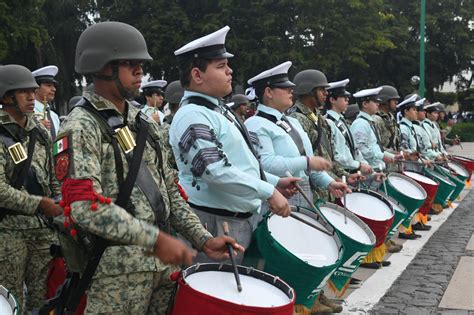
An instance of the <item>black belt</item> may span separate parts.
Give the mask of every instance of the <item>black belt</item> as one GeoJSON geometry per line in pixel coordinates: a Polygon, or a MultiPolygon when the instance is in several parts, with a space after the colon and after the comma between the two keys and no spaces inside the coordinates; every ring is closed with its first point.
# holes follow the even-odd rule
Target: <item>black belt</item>
{"type": "Polygon", "coordinates": [[[236,212],[228,211],[223,209],[219,209],[203,206],[196,205],[190,202],[187,203],[191,206],[191,207],[204,212],[215,215],[227,217],[244,218],[249,218],[254,214],[247,212],[246,213],[240,212],[236,212]]]}

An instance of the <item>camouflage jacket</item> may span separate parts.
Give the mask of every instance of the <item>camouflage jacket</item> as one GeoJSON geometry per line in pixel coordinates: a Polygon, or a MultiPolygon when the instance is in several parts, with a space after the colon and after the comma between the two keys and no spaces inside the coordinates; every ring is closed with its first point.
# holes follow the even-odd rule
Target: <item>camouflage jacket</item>
{"type": "MultiPolygon", "coordinates": [[[[14,189],[10,184],[11,177],[13,174],[15,165],[6,145],[0,139],[0,172],[1,176],[0,185],[0,207],[13,210],[24,215],[7,215],[0,223],[0,230],[3,232],[18,230],[43,228],[46,226],[35,215],[42,197],[29,194],[24,188],[22,190],[14,189]]],[[[21,144],[27,153],[30,138],[29,133],[36,127],[40,132],[36,139],[35,147],[32,159],[31,167],[37,178],[38,183],[41,185],[45,196],[52,197],[60,194],[59,183],[54,179],[51,158],[51,140],[47,129],[35,119],[34,115],[28,115],[26,125],[23,129],[17,123],[6,111],[0,110],[0,123],[3,125],[16,124],[21,132],[26,131],[23,135],[17,135],[24,139],[21,144]]]]}
{"type": "MultiPolygon", "coordinates": [[[[95,276],[104,275],[114,275],[134,272],[163,270],[166,266],[158,260],[144,253],[153,249],[159,230],[154,224],[155,215],[146,197],[136,183],[132,190],[130,200],[135,208],[134,217],[116,204],[99,204],[96,211],[91,211],[91,201],[76,201],[71,204],[73,220],[84,230],[107,239],[129,245],[108,247],[100,262],[95,276]]],[[[57,141],[68,135],[72,148],[68,173],[68,177],[75,179],[91,179],[95,192],[116,200],[119,188],[113,148],[109,137],[100,126],[99,119],[86,109],[79,107],[73,109],[62,125],[57,141]]],[[[201,249],[203,245],[211,236],[200,223],[199,218],[195,215],[181,196],[175,181],[176,177],[168,163],[170,148],[164,138],[159,125],[148,119],[150,136],[161,148],[163,163],[163,177],[158,166],[159,157],[156,151],[147,140],[142,159],[146,164],[162,195],[166,208],[168,219],[172,227],[190,241],[197,249],[201,249]]],[[[116,105],[96,94],[85,94],[85,98],[90,101],[97,110],[116,110],[116,105]]],[[[128,113],[126,117],[117,112],[118,116],[125,121],[135,137],[135,119],[140,111],[128,103],[128,113]]],[[[128,164],[121,150],[125,178],[128,171],[128,164]]]]}
{"type": "MultiPolygon", "coordinates": [[[[320,143],[316,148],[316,144],[318,136],[318,127],[307,115],[311,114],[311,110],[301,102],[297,100],[294,106],[297,109],[291,113],[290,116],[298,120],[306,133],[307,133],[312,145],[315,156],[320,156],[332,162],[334,167],[327,173],[334,179],[344,175],[348,176],[348,173],[344,170],[340,164],[334,161],[334,146],[331,128],[324,117],[318,112],[315,113],[317,122],[321,121],[322,133],[320,143]]],[[[323,199],[328,200],[328,191],[325,189],[316,189],[316,193],[323,199]]]]}
{"type": "Polygon", "coordinates": [[[380,138],[381,143],[384,149],[384,151],[388,151],[392,153],[398,152],[400,148],[400,143],[401,139],[400,130],[396,119],[392,113],[379,112],[373,117],[376,127],[379,132],[380,138]]]}

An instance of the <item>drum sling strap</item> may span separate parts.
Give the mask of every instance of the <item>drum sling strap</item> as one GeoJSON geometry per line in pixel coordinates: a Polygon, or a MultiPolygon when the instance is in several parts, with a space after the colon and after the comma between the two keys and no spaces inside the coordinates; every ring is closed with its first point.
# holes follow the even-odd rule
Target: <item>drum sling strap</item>
{"type": "Polygon", "coordinates": [[[381,151],[384,152],[384,150],[381,144],[380,136],[375,126],[375,125],[374,121],[372,121],[367,118],[363,116],[358,116],[361,118],[367,121],[369,124],[376,137],[377,143],[381,151]]]}
{"type": "Polygon", "coordinates": [[[340,130],[344,137],[352,155],[353,159],[355,159],[355,150],[354,141],[352,136],[347,125],[342,117],[338,120],[332,116],[328,114],[327,118],[332,120],[335,124],[338,129],[340,130]]]}
{"type": "Polygon", "coordinates": [[[210,101],[202,97],[196,96],[192,96],[187,99],[188,103],[190,103],[205,107],[213,111],[215,111],[221,114],[225,117],[232,123],[235,125],[241,134],[250,150],[254,156],[257,160],[259,165],[260,177],[262,181],[267,181],[257,153],[254,148],[251,141],[249,133],[242,120],[232,113],[231,113],[229,109],[224,108],[221,106],[216,105],[210,101]]]}
{"type": "MultiPolygon", "coordinates": [[[[37,138],[39,132],[36,127],[29,132],[29,140],[27,156],[26,160],[22,161],[15,165],[14,170],[9,183],[12,187],[18,190],[22,189],[23,187],[27,188],[28,193],[34,194],[40,196],[44,196],[44,191],[37,181],[36,176],[31,167],[32,159],[37,138]],[[36,183],[31,182],[36,180],[36,183]]],[[[0,125],[0,138],[7,148],[17,145],[21,145],[21,144],[25,137],[18,136],[21,132],[26,133],[20,126],[12,126],[0,125]]],[[[4,208],[0,208],[0,221],[2,221],[6,215],[21,215],[18,212],[4,208]]]]}
{"type": "Polygon", "coordinates": [[[258,111],[256,115],[257,116],[264,118],[272,122],[282,129],[290,136],[297,147],[299,152],[301,156],[306,156],[306,153],[304,147],[303,142],[299,134],[298,133],[291,124],[287,118],[283,115],[280,121],[274,116],[270,114],[260,111],[258,111]]]}
{"type": "Polygon", "coordinates": [[[411,131],[415,139],[417,149],[416,147],[415,150],[421,149],[420,148],[418,141],[416,132],[414,126],[409,126],[406,122],[402,121],[402,122],[399,123],[402,124],[409,128],[411,131]]]}
{"type": "MultiPolygon", "coordinates": [[[[129,171],[124,181],[123,178],[123,167],[119,144],[115,136],[115,128],[128,125],[121,122],[115,111],[109,110],[98,111],[89,101],[84,98],[76,105],[85,109],[101,120],[102,126],[110,137],[114,152],[114,157],[116,164],[117,173],[119,180],[119,192],[115,204],[123,208],[133,215],[134,208],[130,201],[130,197],[135,183],[139,186],[148,200],[155,214],[155,219],[160,223],[164,223],[166,214],[163,198],[148,168],[142,159],[145,147],[149,134],[148,123],[140,112],[135,119],[138,126],[138,131],[136,143],[132,156],[127,155],[127,159],[129,166],[129,171]]],[[[82,276],[80,279],[78,274],[72,275],[70,282],[71,287],[66,289],[66,300],[64,305],[66,312],[74,312],[78,305],[82,296],[90,285],[101,258],[106,248],[112,245],[110,241],[97,237],[88,262],[82,276]]],[[[160,160],[159,165],[163,176],[161,151],[158,145],[155,147],[160,160]]]]}

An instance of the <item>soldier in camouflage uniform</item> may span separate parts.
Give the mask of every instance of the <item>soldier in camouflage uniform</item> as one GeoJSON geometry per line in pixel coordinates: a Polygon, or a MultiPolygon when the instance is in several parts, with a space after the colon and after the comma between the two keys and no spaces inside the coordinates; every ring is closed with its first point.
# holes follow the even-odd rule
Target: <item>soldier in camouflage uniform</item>
{"type": "MultiPolygon", "coordinates": [[[[63,196],[68,195],[64,212],[70,206],[69,224],[103,238],[123,244],[107,247],[101,259],[88,292],[86,313],[95,314],[164,314],[176,287],[168,276],[179,269],[178,264],[191,264],[192,252],[182,242],[171,237],[154,223],[161,222],[163,227],[170,226],[191,242],[196,249],[201,250],[214,259],[229,258],[224,248],[227,241],[240,251],[244,250],[232,238],[223,236],[214,238],[204,228],[181,196],[175,181],[175,177],[168,164],[169,149],[157,123],[145,118],[128,100],[138,91],[143,74],[142,61],[151,60],[142,34],[132,26],[117,22],[106,22],[93,25],[82,33],[77,44],[75,70],[81,74],[92,74],[94,78],[94,91],[85,93],[82,104],[74,108],[64,122],[55,145],[54,156],[56,163],[57,176],[64,180],[62,188],[63,196]],[[119,137],[120,132],[125,132],[130,136],[137,139],[137,129],[147,127],[149,132],[142,158],[143,168],[151,186],[156,188],[154,195],[161,195],[163,199],[157,201],[163,205],[157,210],[137,181],[133,185],[127,211],[101,195],[116,199],[119,193],[119,182],[128,174],[129,168],[124,151],[118,148],[123,174],[118,168],[111,137],[103,126],[100,116],[105,111],[122,122],[122,129],[117,129],[114,137],[119,137]],[[75,189],[81,189],[81,194],[74,196],[75,189]]],[[[123,150],[127,146],[120,144],[123,150]]]]}
{"type": "Polygon", "coordinates": [[[25,67],[17,65],[0,66],[0,95],[2,107],[0,114],[0,171],[1,175],[0,184],[0,263],[2,267],[0,271],[0,283],[12,292],[20,307],[20,313],[24,312],[23,284],[27,286],[26,311],[30,311],[41,306],[46,294],[46,278],[48,270],[48,263],[51,259],[49,252],[50,244],[56,240],[53,232],[47,228],[40,216],[53,216],[61,214],[62,209],[56,205],[51,197],[59,194],[59,184],[52,179],[52,165],[50,156],[51,140],[48,134],[48,130],[33,117],[35,90],[38,86],[33,77],[32,73],[25,67]],[[19,151],[31,156],[31,166],[28,165],[28,159],[24,160],[20,159],[19,151]],[[22,180],[20,186],[14,183],[18,178],[22,180]],[[29,147],[30,143],[34,144],[32,155],[29,147]],[[25,168],[28,173],[24,173],[18,168],[25,168]]]}
{"type": "Polygon", "coordinates": [[[398,101],[400,97],[396,88],[388,85],[384,85],[378,96],[380,100],[379,105],[379,111],[373,117],[376,126],[379,132],[381,144],[384,149],[392,153],[399,152],[400,146],[400,130],[394,114],[396,111],[398,101]]]}
{"type": "MultiPolygon", "coordinates": [[[[309,137],[314,151],[314,156],[320,156],[332,162],[332,169],[327,172],[332,178],[336,179],[343,176],[349,177],[349,173],[345,171],[339,163],[333,162],[334,152],[334,147],[331,128],[328,124],[325,117],[319,113],[318,108],[322,107],[326,100],[328,93],[326,89],[329,86],[325,75],[321,71],[310,69],[299,72],[294,78],[293,81],[296,85],[294,92],[296,99],[293,112],[290,116],[297,119],[309,137]]],[[[327,201],[331,198],[327,189],[315,188],[315,199],[319,198],[327,201]]]]}

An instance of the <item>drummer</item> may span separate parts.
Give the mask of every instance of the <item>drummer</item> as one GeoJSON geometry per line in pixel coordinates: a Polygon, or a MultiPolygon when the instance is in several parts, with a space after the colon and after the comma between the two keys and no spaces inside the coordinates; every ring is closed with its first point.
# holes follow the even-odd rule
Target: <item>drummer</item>
{"type": "MultiPolygon", "coordinates": [[[[230,233],[245,247],[249,246],[253,230],[253,215],[260,212],[262,201],[267,201],[273,213],[287,217],[290,213],[290,208],[287,200],[278,189],[290,188],[297,179],[293,178],[281,178],[261,171],[258,159],[255,155],[249,139],[245,138],[247,131],[235,118],[221,100],[232,91],[232,72],[227,59],[234,56],[225,50],[225,38],[230,28],[226,26],[217,31],[193,41],[175,51],[180,67],[180,80],[185,91],[180,108],[175,115],[170,130],[170,140],[179,170],[179,182],[189,197],[188,203],[212,235],[223,234],[223,221],[230,225],[230,233]]],[[[210,261],[204,255],[199,254],[194,261],[201,262],[210,261]]],[[[240,264],[244,255],[238,254],[236,261],[240,264]]]]}
{"type": "MultiPolygon", "coordinates": [[[[287,172],[303,179],[300,184],[308,195],[312,195],[310,185],[323,187],[327,189],[337,198],[342,197],[343,191],[347,189],[347,185],[336,181],[324,171],[331,169],[331,162],[321,157],[314,156],[310,140],[300,124],[295,118],[286,116],[285,111],[292,106],[293,102],[292,92],[295,85],[289,80],[287,72],[293,63],[288,61],[265,71],[247,81],[254,89],[259,101],[256,115],[248,119],[245,123],[249,131],[258,137],[258,152],[261,158],[261,162],[264,170],[279,177],[285,177],[287,172]]],[[[290,204],[308,206],[305,200],[299,196],[295,196],[289,199],[290,204]]]]}
{"type": "Polygon", "coordinates": [[[325,116],[331,128],[333,136],[335,150],[335,160],[343,166],[345,170],[353,174],[349,176],[357,178],[356,172],[360,170],[364,174],[372,174],[372,169],[366,160],[365,161],[360,151],[355,149],[353,138],[348,125],[347,125],[342,113],[347,110],[351,93],[346,91],[346,85],[350,82],[348,78],[344,80],[329,83],[328,92],[328,96],[326,103],[327,112],[325,116]]]}
{"type": "MultiPolygon", "coordinates": [[[[245,124],[250,132],[257,136],[257,151],[261,158],[262,165],[264,170],[282,178],[288,172],[301,178],[300,185],[308,196],[312,196],[311,186],[319,186],[329,190],[332,195],[338,198],[343,196],[344,191],[350,192],[345,183],[336,181],[324,171],[331,168],[331,163],[323,158],[314,156],[310,140],[297,119],[285,115],[285,111],[291,107],[293,103],[292,91],[295,86],[288,78],[288,70],[293,63],[287,61],[275,67],[265,71],[247,81],[254,89],[259,102],[256,115],[246,120],[245,124]]],[[[342,306],[330,302],[325,296],[320,298],[312,308],[312,312],[342,312],[342,306]],[[324,301],[326,305],[322,305],[319,300],[324,301]]],[[[289,199],[289,204],[301,206],[309,206],[301,195],[297,195],[289,199]]]]}
{"type": "MultiPolygon", "coordinates": [[[[397,107],[402,117],[400,122],[401,138],[401,147],[404,151],[406,153],[413,156],[423,152],[425,144],[422,138],[424,133],[421,127],[416,125],[415,123],[418,117],[418,106],[423,105],[425,98],[417,100],[419,97],[416,93],[407,97],[404,101],[397,105],[397,107]]],[[[411,226],[399,235],[402,238],[413,239],[410,230],[419,230],[423,231],[430,230],[431,226],[424,224],[423,215],[417,214],[412,220],[411,226]]],[[[432,164],[429,159],[421,159],[420,155],[421,164],[409,164],[404,166],[414,171],[419,171],[423,169],[423,164],[428,165],[432,164]]],[[[416,237],[417,234],[413,235],[416,237]]]]}
{"type": "MultiPolygon", "coordinates": [[[[401,158],[400,154],[384,151],[380,141],[380,137],[373,118],[378,110],[379,100],[378,95],[383,88],[379,88],[375,88],[362,90],[353,95],[356,100],[360,110],[360,112],[352,124],[350,130],[355,141],[355,148],[360,151],[364,159],[367,161],[374,171],[378,172],[384,170],[387,163],[392,163],[397,159],[401,158]]],[[[380,175],[375,173],[375,178],[378,179],[380,175]]]]}
{"type": "Polygon", "coordinates": [[[412,121],[418,138],[419,151],[424,158],[428,160],[435,161],[440,161],[444,159],[441,153],[434,150],[431,140],[430,133],[425,129],[425,125],[423,123],[426,118],[426,107],[432,106],[429,104],[425,104],[426,100],[424,98],[419,100],[415,103],[417,110],[417,120],[412,121]]]}
{"type": "Polygon", "coordinates": [[[442,139],[440,131],[437,125],[437,121],[442,103],[436,102],[425,107],[426,114],[426,118],[423,122],[424,128],[429,132],[434,149],[442,155],[443,159],[447,159],[448,153],[445,148],[442,142],[442,139]]]}

